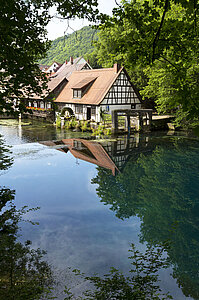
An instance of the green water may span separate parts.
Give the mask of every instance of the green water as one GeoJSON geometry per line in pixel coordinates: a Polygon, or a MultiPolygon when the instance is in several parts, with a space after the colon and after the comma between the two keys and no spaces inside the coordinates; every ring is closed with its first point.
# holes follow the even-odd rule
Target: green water
{"type": "MultiPolygon", "coordinates": [[[[22,232],[21,243],[30,238],[33,248],[41,248],[47,251],[46,258],[58,272],[60,281],[66,283],[69,275],[68,267],[77,268],[88,274],[98,273],[103,275],[113,266],[125,273],[129,270],[128,250],[132,241],[141,252],[145,249],[146,244],[158,245],[169,239],[170,245],[167,254],[170,260],[170,267],[166,270],[160,270],[160,287],[163,292],[170,292],[174,299],[199,299],[199,141],[192,137],[188,137],[182,134],[168,133],[135,134],[130,137],[120,137],[116,139],[97,141],[97,147],[94,141],[85,140],[86,134],[70,133],[56,130],[52,125],[38,124],[21,126],[17,123],[9,127],[8,124],[0,125],[1,141],[1,208],[6,203],[5,196],[5,188],[14,191],[14,202],[17,208],[27,205],[31,207],[40,207],[38,211],[28,213],[28,218],[40,224],[36,228],[26,222],[21,224],[22,232]]],[[[59,289],[58,295],[58,299],[63,299],[59,289]]]]}

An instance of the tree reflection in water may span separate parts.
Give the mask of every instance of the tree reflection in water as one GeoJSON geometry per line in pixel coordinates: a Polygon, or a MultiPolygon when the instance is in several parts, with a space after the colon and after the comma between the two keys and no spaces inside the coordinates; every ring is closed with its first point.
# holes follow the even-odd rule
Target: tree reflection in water
{"type": "MultiPolygon", "coordinates": [[[[199,192],[198,188],[199,178],[199,163],[198,158],[199,150],[198,143],[175,138],[171,138],[164,143],[159,141],[159,146],[155,143],[150,145],[148,150],[142,153],[142,146],[139,152],[133,151],[129,154],[121,149],[120,171],[114,177],[111,170],[98,167],[98,175],[92,180],[93,184],[98,184],[97,192],[103,203],[109,204],[120,220],[138,215],[142,220],[141,230],[141,241],[154,245],[160,245],[166,240],[170,240],[172,245],[166,250],[173,266],[173,275],[177,280],[185,295],[199,299],[199,278],[198,274],[199,256],[199,192]]],[[[52,273],[47,263],[43,261],[44,252],[39,249],[31,251],[30,240],[23,244],[19,242],[19,223],[28,208],[17,209],[14,204],[15,191],[5,187],[0,187],[0,295],[0,299],[38,299],[42,297],[47,300],[47,295],[43,297],[44,290],[52,284],[52,273]]],[[[96,290],[90,292],[90,299],[107,299],[107,293],[113,292],[113,299],[128,299],[126,298],[116,298],[119,284],[125,288],[124,292],[129,293],[129,280],[116,270],[113,270],[110,275],[103,278],[97,277],[83,277],[94,284],[96,290]]],[[[0,140],[0,171],[5,171],[11,166],[13,161],[7,147],[0,140]]],[[[135,256],[135,251],[132,256],[138,267],[142,267],[143,255],[137,252],[139,261],[135,256]]],[[[117,152],[113,151],[112,156],[114,163],[118,162],[117,152]]],[[[69,290],[67,299],[74,299],[69,290]]],[[[149,262],[153,253],[149,251],[148,256],[149,262]]],[[[140,277],[140,283],[147,278],[140,277]]],[[[152,274],[148,273],[148,280],[152,274]]],[[[157,268],[165,266],[160,264],[157,268]]]]}
{"type": "Polygon", "coordinates": [[[128,276],[126,276],[113,267],[110,272],[102,277],[96,276],[85,276],[85,274],[81,274],[78,270],[74,270],[75,274],[79,276],[84,280],[91,283],[93,287],[82,293],[82,295],[78,298],[74,296],[70,289],[66,288],[65,292],[67,297],[63,300],[77,299],[104,300],[110,299],[132,300],[143,300],[174,299],[168,294],[163,294],[158,284],[158,271],[162,268],[167,268],[169,260],[165,258],[164,251],[170,246],[166,242],[158,247],[147,246],[145,253],[141,253],[135,248],[134,244],[131,245],[131,249],[128,251],[132,254],[129,258],[133,266],[128,276]]]}
{"type": "MultiPolygon", "coordinates": [[[[34,250],[30,248],[31,242],[30,240],[23,244],[18,241],[20,228],[19,224],[22,220],[24,214],[29,211],[26,206],[18,210],[14,204],[15,191],[1,185],[0,190],[0,300],[11,299],[15,300],[22,299],[40,299],[46,293],[45,299],[47,299],[47,295],[50,291],[48,287],[52,285],[52,273],[50,267],[43,259],[45,252],[39,249],[34,250]]],[[[0,170],[6,170],[12,165],[13,161],[9,148],[4,145],[2,139],[0,139],[0,155],[1,159],[0,170]]]]}
{"type": "Polygon", "coordinates": [[[195,299],[199,299],[199,277],[198,273],[199,259],[199,162],[199,145],[198,141],[187,141],[181,138],[174,137],[168,139],[155,147],[153,151],[144,154],[140,154],[137,159],[133,155],[128,161],[122,171],[115,178],[109,170],[98,167],[98,174],[92,181],[93,184],[98,184],[97,191],[98,195],[103,203],[111,205],[111,210],[113,210],[118,218],[123,219],[133,216],[139,216],[142,222],[141,229],[141,242],[147,241],[155,246],[168,239],[171,240],[171,247],[167,250],[173,267],[173,277],[175,277],[185,296],[190,296],[195,299]]]}

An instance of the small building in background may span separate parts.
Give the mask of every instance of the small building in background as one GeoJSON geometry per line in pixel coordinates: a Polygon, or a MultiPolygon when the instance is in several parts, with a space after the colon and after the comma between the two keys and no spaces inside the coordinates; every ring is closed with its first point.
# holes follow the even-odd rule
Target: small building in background
{"type": "MultiPolygon", "coordinates": [[[[57,63],[56,64],[55,68],[58,70],[54,69],[53,69],[55,62],[47,69],[45,69],[45,73],[49,74],[48,90],[44,91],[42,95],[41,96],[35,95],[33,95],[24,101],[26,101],[26,107],[33,110],[33,114],[38,115],[39,111],[50,110],[52,109],[52,101],[56,98],[66,85],[69,81],[70,76],[71,76],[74,71],[86,70],[91,69],[91,67],[87,61],[82,57],[79,57],[75,59],[72,58],[74,57],[70,57],[70,59],[67,63],[67,61],[63,64],[62,65],[57,63]]],[[[44,112],[40,113],[41,117],[45,114],[43,113],[44,112]]]]}
{"type": "Polygon", "coordinates": [[[57,72],[58,70],[58,69],[63,65],[54,61],[49,67],[45,69],[45,72],[50,74],[53,73],[57,72]]]}

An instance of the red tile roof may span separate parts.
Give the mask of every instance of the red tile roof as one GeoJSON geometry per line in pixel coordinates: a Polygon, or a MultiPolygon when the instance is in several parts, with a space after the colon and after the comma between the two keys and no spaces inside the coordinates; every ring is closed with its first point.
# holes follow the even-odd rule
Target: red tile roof
{"type": "Polygon", "coordinates": [[[76,72],[76,71],[72,74],[69,81],[58,96],[54,102],[69,103],[85,104],[92,105],[99,105],[103,100],[109,90],[114,82],[117,78],[123,69],[122,67],[117,73],[115,67],[111,68],[86,70],[76,72]],[[89,81],[89,77],[91,81],[94,78],[96,78],[89,90],[85,94],[81,99],[73,99],[73,88],[77,86],[81,82],[85,80],[89,81]]]}
{"type": "Polygon", "coordinates": [[[86,86],[90,83],[94,81],[97,77],[87,77],[85,78],[79,82],[75,84],[72,88],[73,89],[80,89],[86,86]]]}

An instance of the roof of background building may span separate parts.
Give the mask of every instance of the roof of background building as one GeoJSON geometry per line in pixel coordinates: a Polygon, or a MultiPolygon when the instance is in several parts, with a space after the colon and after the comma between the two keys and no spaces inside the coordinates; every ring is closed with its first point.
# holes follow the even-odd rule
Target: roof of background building
{"type": "Polygon", "coordinates": [[[48,83],[48,87],[50,91],[52,91],[65,79],[67,79],[68,80],[71,75],[74,71],[78,71],[83,69],[87,63],[85,60],[85,62],[81,64],[75,63],[75,59],[73,63],[73,64],[68,63],[64,63],[60,68],[54,75],[50,77],[50,81],[48,83]]]}
{"type": "Polygon", "coordinates": [[[65,62],[55,73],[47,74],[47,76],[50,79],[47,85],[48,87],[48,91],[43,91],[43,93],[40,97],[37,95],[32,95],[31,99],[39,99],[44,98],[48,96],[50,92],[53,92],[65,79],[68,80],[71,75],[74,71],[78,71],[83,69],[87,64],[89,68],[90,66],[83,57],[79,57],[75,59],[73,59],[72,56],[69,62],[65,62]]]}

